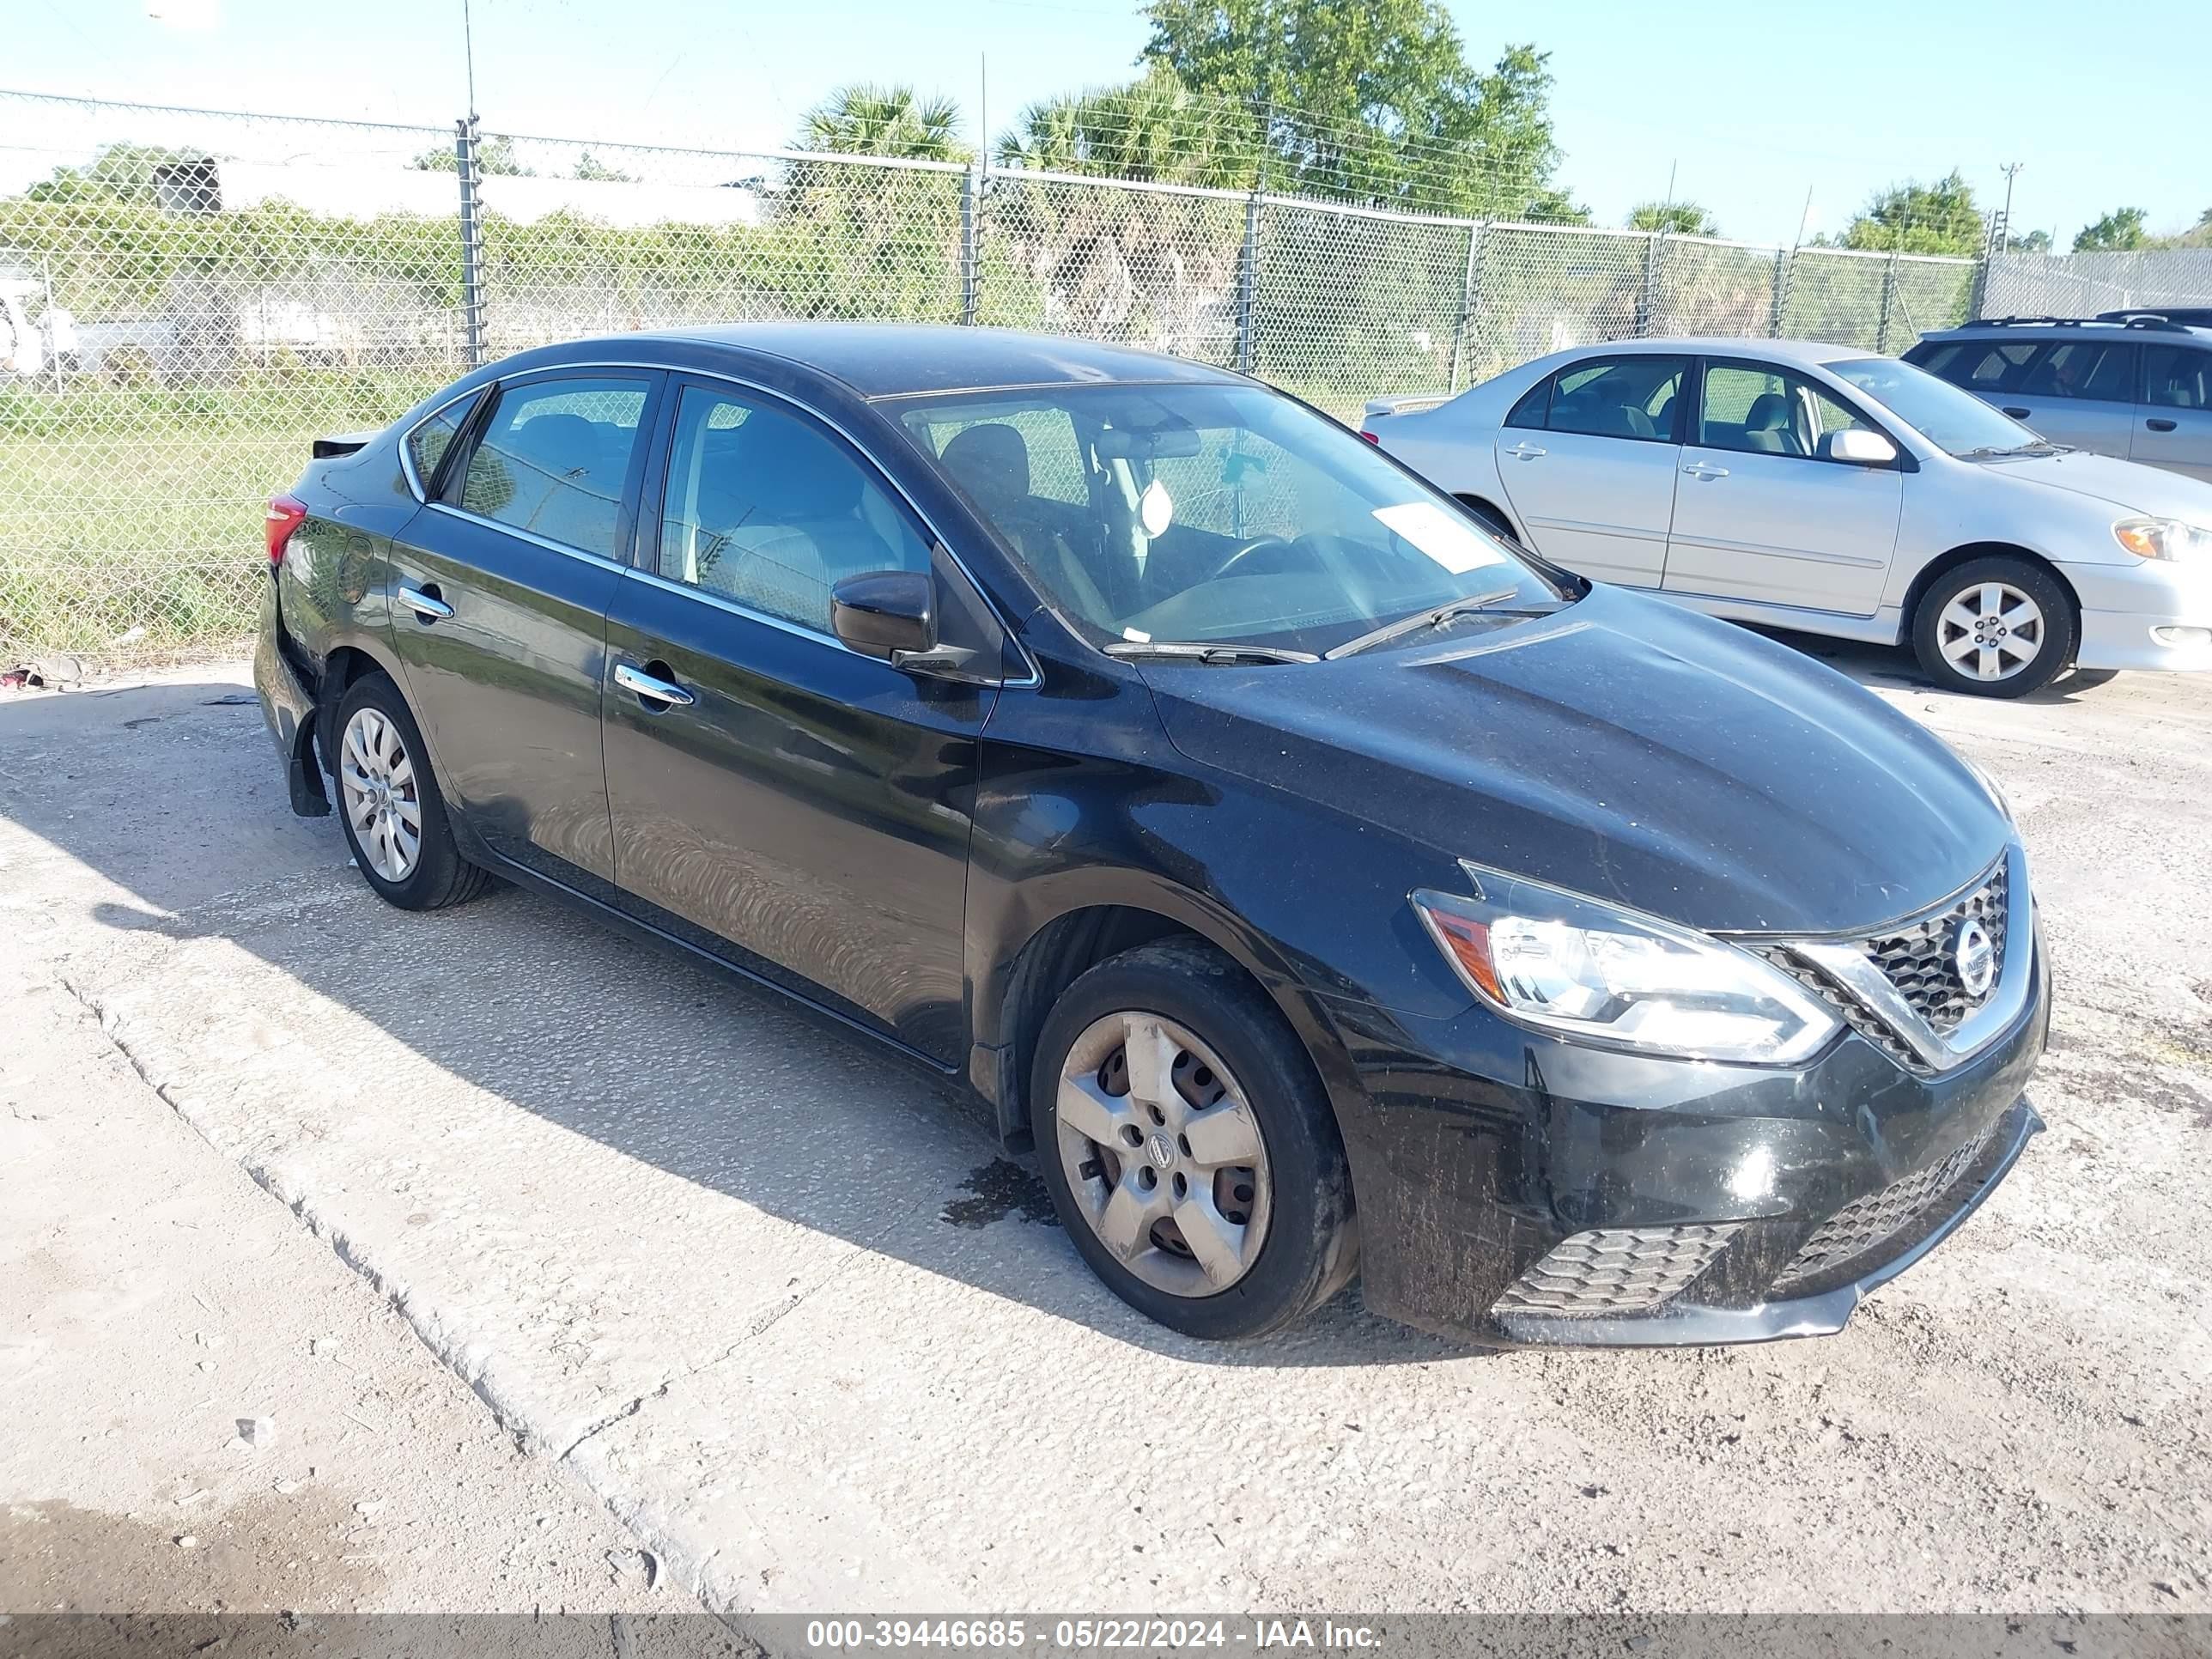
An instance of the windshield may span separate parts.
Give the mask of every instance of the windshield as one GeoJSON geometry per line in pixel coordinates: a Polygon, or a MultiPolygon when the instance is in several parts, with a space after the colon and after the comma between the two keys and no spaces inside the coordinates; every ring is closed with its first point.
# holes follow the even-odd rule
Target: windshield
{"type": "Polygon", "coordinates": [[[1561,595],[1449,500],[1418,484],[1347,429],[1267,390],[1236,385],[1085,385],[966,395],[897,404],[905,428],[962,485],[1058,607],[1099,644],[1124,653],[1166,643],[1196,643],[1319,654],[1408,616],[1476,599],[1501,611],[1558,605],[1561,595]]]}
{"type": "Polygon", "coordinates": [[[1978,398],[1910,364],[1885,357],[1829,362],[1827,368],[1881,404],[1936,445],[1956,457],[1979,453],[2006,453],[2043,443],[2038,434],[1978,398]]]}

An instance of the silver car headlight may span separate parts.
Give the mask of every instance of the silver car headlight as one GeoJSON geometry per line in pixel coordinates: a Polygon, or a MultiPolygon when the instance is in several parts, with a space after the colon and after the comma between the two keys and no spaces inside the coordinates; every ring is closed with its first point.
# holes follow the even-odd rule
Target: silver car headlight
{"type": "Polygon", "coordinates": [[[2179,520],[2138,515],[2117,521],[2112,530],[2116,539],[2124,550],[2142,558],[2172,561],[2186,558],[2212,557],[2212,530],[2179,520]]]}
{"type": "Polygon", "coordinates": [[[1431,937],[1463,982],[1490,1008],[1524,1025],[1597,1044],[1670,1057],[1761,1064],[1788,1064],[1815,1054],[1837,1033],[1840,1023],[1826,1006],[1785,973],[1746,949],[1668,921],[1469,865],[1477,891],[1471,896],[1422,889],[1411,901],[1431,937]]]}

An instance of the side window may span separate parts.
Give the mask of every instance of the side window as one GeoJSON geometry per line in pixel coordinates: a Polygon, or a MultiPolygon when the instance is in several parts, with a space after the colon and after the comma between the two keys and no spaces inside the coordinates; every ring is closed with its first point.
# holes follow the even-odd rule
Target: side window
{"type": "Polygon", "coordinates": [[[1766,453],[1802,458],[1820,456],[1822,436],[1842,430],[1874,428],[1828,391],[1798,375],[1764,366],[1714,363],[1705,369],[1698,442],[1705,447],[1751,453],[1766,453]]]}
{"type": "Polygon", "coordinates": [[[405,441],[416,485],[426,491],[434,487],[438,468],[476,403],[476,398],[467,396],[423,419],[409,431],[405,441]]]}
{"type": "Polygon", "coordinates": [[[578,376],[532,381],[501,390],[491,418],[457,482],[449,480],[445,495],[466,511],[604,557],[615,558],[623,491],[649,386],[640,380],[578,376]]]}
{"type": "Polygon", "coordinates": [[[2099,340],[2073,340],[2051,344],[2032,366],[2016,388],[2023,397],[2096,399],[2123,402],[2130,401],[2132,345],[2099,340]]]}
{"type": "Polygon", "coordinates": [[[2143,402],[2154,407],[2198,410],[2212,408],[2212,351],[2182,347],[2154,346],[2145,349],[2145,374],[2143,402]]]}
{"type": "Polygon", "coordinates": [[[1672,443],[1677,403],[1688,362],[1685,358],[1640,355],[1584,362],[1558,372],[1547,426],[1551,431],[1672,443]]]}
{"type": "Polygon", "coordinates": [[[932,568],[928,544],[864,465],[827,430],[765,401],[690,385],[681,392],[663,501],[659,560],[660,575],[726,598],[749,609],[827,635],[831,631],[830,589],[846,576],[888,570],[926,572],[932,568]]]}
{"type": "Polygon", "coordinates": [[[1504,423],[1509,428],[1542,429],[1547,426],[1548,405],[1554,380],[1548,375],[1522,396],[1511,409],[1504,423]]]}
{"type": "Polygon", "coordinates": [[[1947,343],[1924,360],[1913,360],[1929,372],[1968,390],[1986,393],[2009,389],[2039,349],[2035,341],[2003,341],[1971,340],[1947,343]]]}

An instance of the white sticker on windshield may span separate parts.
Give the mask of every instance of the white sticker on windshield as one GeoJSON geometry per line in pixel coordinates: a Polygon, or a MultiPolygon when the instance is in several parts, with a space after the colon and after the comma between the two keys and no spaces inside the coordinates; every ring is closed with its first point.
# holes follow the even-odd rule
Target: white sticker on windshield
{"type": "Polygon", "coordinates": [[[1162,483],[1155,477],[1143,493],[1139,506],[1141,523],[1148,537],[1157,538],[1164,532],[1173,522],[1174,505],[1171,496],[1162,483]]]}
{"type": "Polygon", "coordinates": [[[1509,563],[1508,555],[1471,526],[1431,502],[1410,502],[1374,509],[1372,516],[1448,571],[1457,575],[1486,566],[1509,563]]]}

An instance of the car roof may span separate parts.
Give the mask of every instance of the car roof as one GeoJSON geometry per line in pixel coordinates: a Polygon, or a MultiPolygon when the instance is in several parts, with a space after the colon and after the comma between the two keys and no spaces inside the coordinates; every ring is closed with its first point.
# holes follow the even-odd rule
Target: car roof
{"type": "Polygon", "coordinates": [[[1760,337],[1706,337],[1682,336],[1603,342],[1573,349],[1574,354],[1624,354],[1662,353],[1762,358],[1777,362],[1817,365],[1877,355],[1865,348],[1802,340],[1760,337]]]}
{"type": "Polygon", "coordinates": [[[2145,312],[2132,321],[2110,318],[2081,319],[2033,317],[1978,319],[1952,328],[1929,331],[1920,337],[1931,341],[1996,338],[2032,338],[2074,334],[2092,337],[2163,337],[2176,335],[2201,342],[2212,343],[2212,329],[2173,322],[2145,312]]]}
{"type": "Polygon", "coordinates": [[[1019,331],[944,325],[860,323],[763,322],[662,331],[652,337],[707,348],[726,347],[780,357],[834,378],[864,397],[873,398],[958,391],[1105,382],[1243,383],[1241,376],[1206,364],[1127,347],[1019,331]]]}

